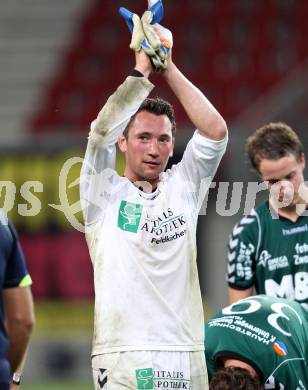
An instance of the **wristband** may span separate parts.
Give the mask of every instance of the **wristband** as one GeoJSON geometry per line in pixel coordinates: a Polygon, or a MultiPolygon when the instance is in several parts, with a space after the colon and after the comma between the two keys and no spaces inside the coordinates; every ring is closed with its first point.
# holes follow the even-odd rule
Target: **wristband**
{"type": "Polygon", "coordinates": [[[139,71],[135,69],[130,73],[130,76],[137,77],[144,77],[144,75],[139,71]]]}
{"type": "Polygon", "coordinates": [[[13,373],[12,379],[12,383],[16,385],[20,385],[21,379],[21,374],[19,373],[15,373],[17,372],[13,373]]]}

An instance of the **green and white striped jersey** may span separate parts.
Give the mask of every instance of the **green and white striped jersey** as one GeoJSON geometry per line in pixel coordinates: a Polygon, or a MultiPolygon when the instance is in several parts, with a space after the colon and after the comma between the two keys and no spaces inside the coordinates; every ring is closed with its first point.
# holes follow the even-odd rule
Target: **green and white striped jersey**
{"type": "Polygon", "coordinates": [[[269,207],[269,203],[265,202],[260,207],[253,209],[250,215],[244,217],[234,228],[229,240],[228,251],[228,283],[231,288],[238,289],[246,289],[254,285],[258,294],[263,294],[295,300],[300,303],[308,312],[308,216],[300,216],[295,223],[281,216],[274,215],[269,207]]]}
{"type": "Polygon", "coordinates": [[[247,362],[260,374],[266,389],[293,390],[301,390],[308,389],[308,315],[299,304],[293,301],[279,298],[275,298],[264,295],[258,295],[241,300],[223,309],[207,322],[205,328],[205,351],[208,371],[210,379],[216,370],[219,357],[235,358],[247,362]]]}

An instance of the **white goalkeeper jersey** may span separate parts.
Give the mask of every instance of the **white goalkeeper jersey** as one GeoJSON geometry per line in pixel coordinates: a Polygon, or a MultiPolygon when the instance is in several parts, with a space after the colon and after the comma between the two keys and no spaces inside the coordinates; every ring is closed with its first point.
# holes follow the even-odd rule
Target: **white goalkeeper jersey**
{"type": "Polygon", "coordinates": [[[122,351],[144,350],[199,351],[204,349],[204,321],[201,295],[196,262],[196,231],[198,212],[227,144],[227,137],[221,141],[214,141],[206,138],[196,131],[186,148],[181,162],[162,174],[157,189],[151,193],[147,193],[124,177],[119,176],[114,169],[116,140],[153,87],[148,79],[129,76],[110,98],[92,125],[81,177],[81,197],[86,225],[86,237],[94,269],[95,291],[95,325],[92,355],[122,351]]]}

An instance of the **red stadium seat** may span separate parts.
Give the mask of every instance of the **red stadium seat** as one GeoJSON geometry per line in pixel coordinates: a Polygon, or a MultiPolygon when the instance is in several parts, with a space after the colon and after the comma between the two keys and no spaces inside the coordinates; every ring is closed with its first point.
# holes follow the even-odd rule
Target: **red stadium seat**
{"type": "Polygon", "coordinates": [[[92,265],[89,256],[87,245],[83,234],[78,232],[66,232],[68,233],[58,235],[56,242],[53,243],[55,249],[54,258],[58,292],[60,296],[72,299],[81,298],[88,298],[93,296],[93,288],[92,265]]]}
{"type": "MultiPolygon", "coordinates": [[[[165,23],[174,32],[175,40],[174,56],[189,77],[207,90],[212,90],[211,85],[215,86],[214,98],[219,95],[219,101],[223,100],[223,113],[228,121],[238,114],[244,108],[245,98],[234,99],[234,96],[248,96],[252,98],[268,90],[289,71],[308,57],[307,29],[308,7],[306,1],[296,1],[264,0],[244,2],[233,0],[221,3],[216,1],[195,0],[191,2],[183,1],[174,6],[175,0],[171,0],[165,3],[165,23]]],[[[81,23],[77,38],[70,49],[65,53],[58,73],[49,85],[45,98],[32,119],[32,127],[34,132],[63,131],[79,131],[87,128],[97,111],[133,65],[133,56],[128,55],[129,32],[118,14],[116,2],[95,1],[91,6],[81,23]]],[[[179,126],[187,120],[183,110],[175,103],[179,126]]],[[[131,2],[125,6],[132,6],[135,12],[142,12],[142,2],[131,2]]],[[[170,96],[165,87],[162,87],[163,95],[170,96]]],[[[161,80],[157,79],[158,92],[161,80]]],[[[248,106],[251,102],[250,98],[245,101],[248,106]]],[[[171,94],[171,102],[176,101],[171,94]]]]}
{"type": "Polygon", "coordinates": [[[48,250],[49,249],[45,241],[41,235],[35,236],[27,234],[20,236],[20,240],[26,259],[29,271],[32,278],[33,284],[32,288],[35,297],[43,298],[49,296],[50,292],[50,284],[51,278],[49,278],[50,274],[49,266],[50,265],[47,260],[49,255],[48,250]]]}
{"type": "Polygon", "coordinates": [[[21,235],[20,239],[27,261],[28,266],[33,282],[33,293],[36,298],[58,298],[75,299],[88,298],[93,296],[93,289],[92,266],[84,236],[82,233],[75,232],[47,233],[41,233],[32,235],[26,234],[21,235]]]}

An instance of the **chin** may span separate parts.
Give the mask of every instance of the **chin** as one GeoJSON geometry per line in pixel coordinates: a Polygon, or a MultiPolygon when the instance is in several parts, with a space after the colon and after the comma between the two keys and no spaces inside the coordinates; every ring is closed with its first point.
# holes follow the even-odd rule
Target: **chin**
{"type": "Polygon", "coordinates": [[[155,181],[159,181],[159,176],[155,175],[156,176],[152,175],[154,176],[148,176],[146,179],[145,177],[145,181],[151,182],[150,183],[155,181]]]}
{"type": "Polygon", "coordinates": [[[145,179],[146,180],[155,180],[159,178],[160,172],[145,172],[143,176],[145,179]]]}
{"type": "Polygon", "coordinates": [[[153,175],[155,174],[149,174],[143,173],[139,175],[138,174],[138,179],[134,181],[142,181],[150,183],[156,180],[158,180],[159,176],[157,174],[153,175]]]}

